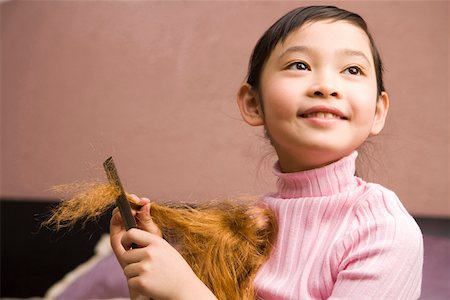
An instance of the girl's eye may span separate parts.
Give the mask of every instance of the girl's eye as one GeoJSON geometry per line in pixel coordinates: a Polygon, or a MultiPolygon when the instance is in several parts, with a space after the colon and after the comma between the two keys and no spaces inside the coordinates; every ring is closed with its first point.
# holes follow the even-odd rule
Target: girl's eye
{"type": "Polygon", "coordinates": [[[297,62],[290,64],[288,67],[288,69],[293,70],[310,70],[310,68],[306,63],[302,62],[297,62]]]}
{"type": "Polygon", "coordinates": [[[353,66],[351,67],[349,67],[346,69],[344,71],[345,74],[354,75],[361,75],[362,73],[361,69],[359,67],[353,66]]]}

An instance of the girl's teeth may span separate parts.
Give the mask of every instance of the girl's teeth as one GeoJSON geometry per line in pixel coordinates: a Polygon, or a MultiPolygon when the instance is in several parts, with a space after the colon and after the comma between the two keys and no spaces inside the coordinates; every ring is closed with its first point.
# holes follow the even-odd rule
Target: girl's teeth
{"type": "Polygon", "coordinates": [[[311,113],[306,115],[307,118],[324,118],[326,119],[337,118],[339,117],[331,113],[325,112],[318,112],[316,113],[311,113]]]}

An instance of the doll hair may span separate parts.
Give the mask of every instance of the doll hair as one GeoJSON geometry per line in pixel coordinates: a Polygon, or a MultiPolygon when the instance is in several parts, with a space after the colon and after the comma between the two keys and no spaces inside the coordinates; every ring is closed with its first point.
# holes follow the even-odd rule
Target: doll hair
{"type": "MultiPolygon", "coordinates": [[[[180,206],[151,203],[151,216],[153,221],[161,230],[165,239],[177,248],[196,274],[210,289],[218,299],[255,299],[253,281],[257,271],[262,264],[269,256],[275,237],[276,231],[275,218],[271,210],[255,203],[252,199],[241,200],[215,201],[195,207],[184,205],[180,206]]],[[[115,186],[109,184],[93,183],[91,184],[78,184],[58,186],[55,190],[61,192],[69,192],[76,191],[75,196],[61,202],[53,211],[51,215],[42,225],[53,227],[57,230],[66,227],[70,228],[78,221],[86,222],[100,216],[113,206],[119,192],[115,186]]],[[[132,197],[127,197],[132,206],[138,208],[132,197]]]]}

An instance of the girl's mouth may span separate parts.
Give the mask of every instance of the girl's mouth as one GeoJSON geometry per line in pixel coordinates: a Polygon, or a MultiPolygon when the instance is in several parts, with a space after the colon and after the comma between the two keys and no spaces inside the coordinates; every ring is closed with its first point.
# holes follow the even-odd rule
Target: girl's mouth
{"type": "Polygon", "coordinates": [[[298,116],[305,119],[318,119],[331,120],[335,119],[340,120],[348,120],[348,119],[343,112],[342,112],[338,109],[330,106],[326,106],[320,105],[319,106],[315,106],[303,111],[299,112],[298,116]]]}
{"type": "Polygon", "coordinates": [[[332,113],[330,112],[312,112],[314,113],[301,114],[300,117],[305,118],[311,118],[328,119],[341,119],[345,120],[346,118],[332,113]]]}

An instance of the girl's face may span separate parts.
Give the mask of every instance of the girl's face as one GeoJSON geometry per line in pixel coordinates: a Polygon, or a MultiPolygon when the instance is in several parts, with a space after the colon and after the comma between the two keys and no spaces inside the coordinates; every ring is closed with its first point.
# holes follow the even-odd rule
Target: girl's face
{"type": "MultiPolygon", "coordinates": [[[[261,119],[261,124],[246,119],[240,102],[241,111],[245,119],[252,125],[264,125],[278,154],[282,172],[299,171],[324,166],[349,154],[363,143],[369,135],[379,134],[383,126],[388,107],[388,94],[377,95],[377,83],[372,55],[367,35],[359,28],[345,21],[324,21],[306,24],[292,33],[274,48],[262,72],[260,90],[254,95],[255,101],[242,101],[248,105],[258,105],[253,110],[261,119]]],[[[251,92],[243,93],[241,88],[240,97],[245,95],[249,99],[251,92]]]]}

